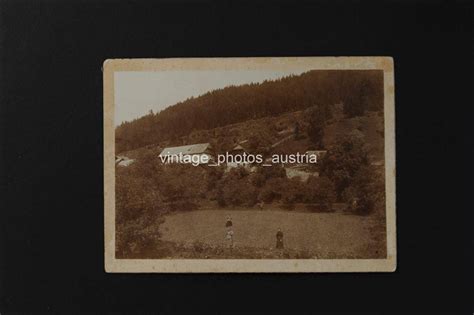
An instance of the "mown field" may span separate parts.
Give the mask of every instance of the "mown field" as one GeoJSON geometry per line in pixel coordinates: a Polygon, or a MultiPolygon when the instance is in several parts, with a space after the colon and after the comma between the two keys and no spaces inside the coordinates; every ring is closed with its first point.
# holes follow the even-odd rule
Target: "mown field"
{"type": "Polygon", "coordinates": [[[188,212],[178,213],[165,216],[165,221],[159,227],[161,242],[174,245],[175,250],[166,254],[172,258],[178,257],[189,258],[199,257],[206,258],[259,258],[276,257],[283,254],[290,258],[384,258],[386,254],[384,226],[383,222],[375,217],[364,217],[345,214],[340,212],[332,213],[318,213],[272,210],[200,210],[188,212]],[[225,223],[228,215],[232,216],[234,236],[234,248],[230,251],[225,240],[225,223]],[[284,233],[284,240],[285,248],[283,252],[275,249],[276,241],[275,235],[279,227],[284,233]]]}

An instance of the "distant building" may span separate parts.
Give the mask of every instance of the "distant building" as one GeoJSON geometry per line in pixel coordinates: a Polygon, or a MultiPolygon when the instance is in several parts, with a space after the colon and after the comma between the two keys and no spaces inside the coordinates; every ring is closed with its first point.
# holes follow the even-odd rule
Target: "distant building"
{"type": "Polygon", "coordinates": [[[210,143],[199,143],[201,144],[196,144],[180,146],[176,147],[168,147],[163,149],[159,156],[164,161],[171,163],[183,163],[182,159],[183,160],[190,160],[187,158],[192,158],[195,162],[198,156],[200,161],[209,161],[213,160],[213,154],[212,147],[210,143]]]}
{"type": "Polygon", "coordinates": [[[314,172],[308,171],[299,167],[285,167],[286,177],[289,178],[299,178],[301,182],[306,182],[310,176],[319,177],[319,172],[314,172]]]}
{"type": "Polygon", "coordinates": [[[384,166],[384,160],[379,160],[377,161],[376,161],[369,163],[373,166],[380,167],[384,166]]]}
{"type": "Polygon", "coordinates": [[[244,157],[243,159],[244,154],[246,154],[249,152],[241,145],[246,142],[248,142],[246,140],[241,142],[232,148],[232,149],[229,153],[230,156],[227,161],[227,170],[229,170],[236,167],[242,166],[247,168],[251,167],[246,163],[244,161],[244,157]]]}
{"type": "Polygon", "coordinates": [[[305,155],[310,156],[311,156],[315,155],[318,161],[323,158],[327,154],[327,150],[310,150],[306,151],[305,155]]]}
{"type": "Polygon", "coordinates": [[[249,140],[244,140],[239,142],[233,147],[231,151],[228,152],[229,156],[226,162],[226,172],[230,171],[232,168],[243,167],[252,173],[257,171],[258,167],[253,164],[248,158],[249,152],[245,147],[249,140]]]}
{"type": "Polygon", "coordinates": [[[235,146],[229,153],[233,155],[244,155],[242,154],[247,153],[247,151],[241,144],[239,144],[235,146]]]}
{"type": "Polygon", "coordinates": [[[121,156],[116,156],[115,161],[115,165],[118,166],[126,167],[133,163],[135,161],[132,159],[127,158],[129,157],[121,156]]]}

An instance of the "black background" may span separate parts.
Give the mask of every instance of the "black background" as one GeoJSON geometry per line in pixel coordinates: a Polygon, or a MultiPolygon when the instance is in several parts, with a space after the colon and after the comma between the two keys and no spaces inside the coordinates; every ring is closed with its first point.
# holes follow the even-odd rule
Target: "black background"
{"type": "Polygon", "coordinates": [[[472,241],[473,179],[472,21],[472,5],[467,2],[381,1],[373,2],[347,1],[290,2],[168,1],[137,2],[93,1],[2,1],[0,5],[1,56],[0,85],[0,229],[0,310],[64,311],[69,310],[136,310],[212,309],[269,310],[352,311],[389,310],[472,311],[472,241]],[[133,274],[105,274],[103,264],[103,163],[102,62],[108,58],[265,56],[393,56],[395,63],[396,113],[398,270],[394,273],[367,274],[183,275],[133,274]]]}

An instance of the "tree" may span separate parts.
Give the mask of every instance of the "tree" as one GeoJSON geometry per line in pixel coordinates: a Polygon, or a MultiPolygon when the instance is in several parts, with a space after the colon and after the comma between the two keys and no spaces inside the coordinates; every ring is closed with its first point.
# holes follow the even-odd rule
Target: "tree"
{"type": "Polygon", "coordinates": [[[248,141],[246,145],[249,151],[250,152],[256,154],[265,154],[267,150],[267,149],[271,144],[270,135],[269,135],[263,130],[260,131],[262,132],[255,133],[249,137],[248,141]]]}
{"type": "Polygon", "coordinates": [[[259,167],[257,170],[256,174],[261,175],[264,177],[264,181],[267,181],[272,178],[286,178],[286,173],[285,168],[279,166],[279,165],[275,165],[271,167],[259,167]]]}
{"type": "Polygon", "coordinates": [[[377,205],[381,206],[385,201],[384,181],[378,180],[384,176],[377,176],[371,166],[363,166],[355,173],[351,186],[344,191],[344,198],[349,205],[348,210],[354,213],[364,215],[372,213],[377,205]]]}
{"type": "Polygon", "coordinates": [[[298,122],[295,122],[294,127],[294,136],[295,140],[298,140],[300,137],[300,126],[298,122]]]}
{"type": "Polygon", "coordinates": [[[352,184],[353,178],[360,167],[368,165],[368,153],[362,141],[355,137],[343,137],[338,140],[334,147],[330,149],[320,165],[321,169],[321,174],[330,178],[334,183],[336,192],[338,199],[341,199],[343,191],[352,184]]]}
{"type": "Polygon", "coordinates": [[[266,202],[271,202],[280,199],[284,190],[284,183],[286,179],[278,177],[274,177],[269,179],[268,179],[264,186],[260,191],[258,198],[258,200],[266,202]]]}
{"type": "Polygon", "coordinates": [[[324,131],[326,120],[326,112],[322,106],[314,106],[309,112],[309,119],[308,136],[317,148],[323,148],[323,143],[324,131]]]}
{"type": "Polygon", "coordinates": [[[353,82],[356,86],[352,94],[347,96],[343,104],[343,111],[346,117],[350,118],[363,115],[366,109],[368,109],[370,103],[374,93],[371,84],[366,80],[362,80],[359,82],[353,82]]]}
{"type": "Polygon", "coordinates": [[[303,202],[305,197],[305,185],[301,182],[300,178],[296,177],[296,178],[287,179],[283,182],[282,197],[282,201],[286,204],[292,204],[298,202],[303,202]]]}
{"type": "Polygon", "coordinates": [[[306,202],[313,203],[317,203],[320,205],[320,209],[327,211],[332,211],[332,205],[336,200],[336,193],[334,184],[329,178],[324,176],[320,177],[310,176],[306,182],[307,188],[307,197],[306,202]]]}

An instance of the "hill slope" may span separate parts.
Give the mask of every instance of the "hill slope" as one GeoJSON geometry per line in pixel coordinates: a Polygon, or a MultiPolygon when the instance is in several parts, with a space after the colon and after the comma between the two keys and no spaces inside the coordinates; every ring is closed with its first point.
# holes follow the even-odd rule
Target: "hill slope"
{"type": "Polygon", "coordinates": [[[139,158],[142,153],[153,153],[157,156],[165,146],[182,145],[210,142],[217,153],[223,153],[231,150],[236,144],[241,143],[249,151],[253,153],[284,154],[303,153],[308,150],[321,149],[330,149],[336,142],[339,137],[350,135],[361,138],[367,147],[370,160],[375,161],[382,160],[384,156],[384,150],[383,119],[382,112],[367,111],[364,115],[351,118],[345,118],[342,113],[341,104],[334,106],[334,117],[328,121],[324,129],[323,147],[317,147],[310,140],[307,135],[309,123],[307,113],[310,109],[283,114],[279,116],[248,120],[243,122],[207,130],[199,130],[173,140],[164,140],[155,144],[121,153],[130,158],[139,158]],[[299,136],[295,138],[294,127],[297,121],[300,127],[299,136]]]}
{"type": "Polygon", "coordinates": [[[116,128],[116,149],[118,153],[152,144],[156,144],[165,140],[171,143],[178,143],[177,138],[191,134],[195,131],[215,129],[221,127],[254,119],[279,116],[285,113],[299,111],[319,104],[324,105],[331,105],[339,103],[347,104],[349,108],[362,108],[372,110],[379,110],[383,108],[383,72],[375,70],[347,70],[343,71],[321,70],[313,70],[297,76],[291,76],[273,81],[266,81],[260,84],[248,84],[240,86],[232,86],[209,92],[197,98],[192,98],[176,104],[156,114],[151,113],[133,121],[124,123],[116,128]]]}

